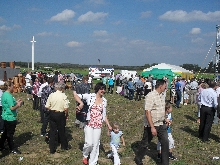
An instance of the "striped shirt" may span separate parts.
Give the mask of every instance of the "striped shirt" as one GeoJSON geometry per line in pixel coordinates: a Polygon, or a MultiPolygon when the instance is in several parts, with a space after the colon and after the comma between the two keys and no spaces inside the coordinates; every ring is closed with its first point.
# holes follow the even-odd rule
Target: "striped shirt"
{"type": "MultiPolygon", "coordinates": [[[[163,125],[163,122],[165,118],[165,98],[155,90],[147,94],[145,98],[145,111],[151,111],[152,121],[154,125],[154,126],[158,126],[163,125]]],[[[151,126],[148,123],[146,116],[146,113],[144,116],[144,126],[151,126]]]]}

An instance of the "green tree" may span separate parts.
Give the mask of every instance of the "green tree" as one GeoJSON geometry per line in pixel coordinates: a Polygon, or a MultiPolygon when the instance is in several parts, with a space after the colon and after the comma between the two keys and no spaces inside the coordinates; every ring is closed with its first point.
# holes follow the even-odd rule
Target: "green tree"
{"type": "Polygon", "coordinates": [[[194,70],[192,71],[197,72],[202,68],[197,65],[199,64],[184,64],[180,66],[183,67],[183,68],[191,71],[194,70]]]}

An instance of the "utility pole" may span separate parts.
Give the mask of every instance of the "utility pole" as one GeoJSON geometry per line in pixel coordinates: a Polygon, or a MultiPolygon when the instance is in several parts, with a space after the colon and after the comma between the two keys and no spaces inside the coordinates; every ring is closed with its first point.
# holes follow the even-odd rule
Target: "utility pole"
{"type": "Polygon", "coordinates": [[[215,66],[216,70],[215,68],[215,73],[217,81],[219,80],[218,75],[219,60],[220,56],[220,25],[216,25],[216,68],[215,66]]]}

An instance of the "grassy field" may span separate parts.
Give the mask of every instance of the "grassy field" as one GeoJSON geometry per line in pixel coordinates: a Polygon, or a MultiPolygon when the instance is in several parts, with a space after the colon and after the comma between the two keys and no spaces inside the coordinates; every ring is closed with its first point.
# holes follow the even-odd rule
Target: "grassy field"
{"type": "Polygon", "coordinates": [[[207,78],[214,79],[216,77],[214,73],[197,73],[196,72],[195,77],[200,78],[207,78]]]}
{"type": "MultiPolygon", "coordinates": [[[[0,153],[0,164],[11,165],[23,164],[26,165],[34,164],[43,165],[82,165],[82,150],[84,139],[83,130],[74,126],[75,116],[75,102],[73,98],[71,89],[65,91],[70,101],[69,118],[67,122],[66,131],[69,143],[73,148],[67,151],[62,151],[59,146],[56,153],[53,155],[49,154],[49,146],[44,141],[44,137],[40,136],[41,123],[39,123],[40,115],[39,111],[33,110],[32,107],[32,102],[25,100],[27,94],[23,93],[14,93],[15,98],[23,98],[26,104],[19,109],[18,118],[19,123],[17,126],[15,134],[15,143],[23,154],[17,155],[10,154],[7,150],[0,153]]],[[[220,131],[220,125],[213,125],[210,138],[210,142],[206,143],[202,143],[198,136],[197,138],[199,125],[195,122],[197,118],[197,109],[196,105],[187,105],[177,109],[173,108],[173,119],[172,132],[175,142],[174,155],[179,159],[174,161],[170,161],[170,164],[175,165],[207,165],[220,164],[220,160],[211,160],[215,156],[219,156],[220,139],[219,135],[220,131]]],[[[142,136],[143,130],[143,118],[144,108],[143,110],[144,100],[138,101],[130,101],[119,95],[114,93],[113,95],[105,94],[108,101],[107,109],[109,121],[112,122],[116,121],[120,123],[123,131],[126,144],[126,146],[120,149],[121,163],[123,165],[135,165],[134,160],[135,152],[142,136]]],[[[101,143],[99,161],[99,165],[113,165],[112,161],[106,157],[107,153],[110,151],[109,138],[107,135],[107,129],[105,125],[102,130],[101,143]]],[[[157,157],[156,146],[157,140],[155,137],[150,145],[150,151],[147,152],[143,163],[151,165],[157,164],[157,157]]]]}

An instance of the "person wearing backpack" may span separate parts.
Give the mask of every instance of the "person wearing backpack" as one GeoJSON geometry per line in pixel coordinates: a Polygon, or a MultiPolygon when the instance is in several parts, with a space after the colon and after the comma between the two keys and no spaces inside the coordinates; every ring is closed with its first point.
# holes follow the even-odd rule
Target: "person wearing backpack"
{"type": "MultiPolygon", "coordinates": [[[[76,118],[75,122],[76,126],[78,126],[80,128],[84,128],[86,120],[86,114],[88,111],[88,106],[85,99],[83,98],[80,100],[83,101],[84,105],[82,110],[80,111],[76,111],[76,118]]],[[[77,94],[81,94],[90,93],[90,85],[88,84],[88,80],[89,80],[88,76],[84,76],[81,83],[77,84],[76,85],[74,91],[76,91],[77,94]]]]}

